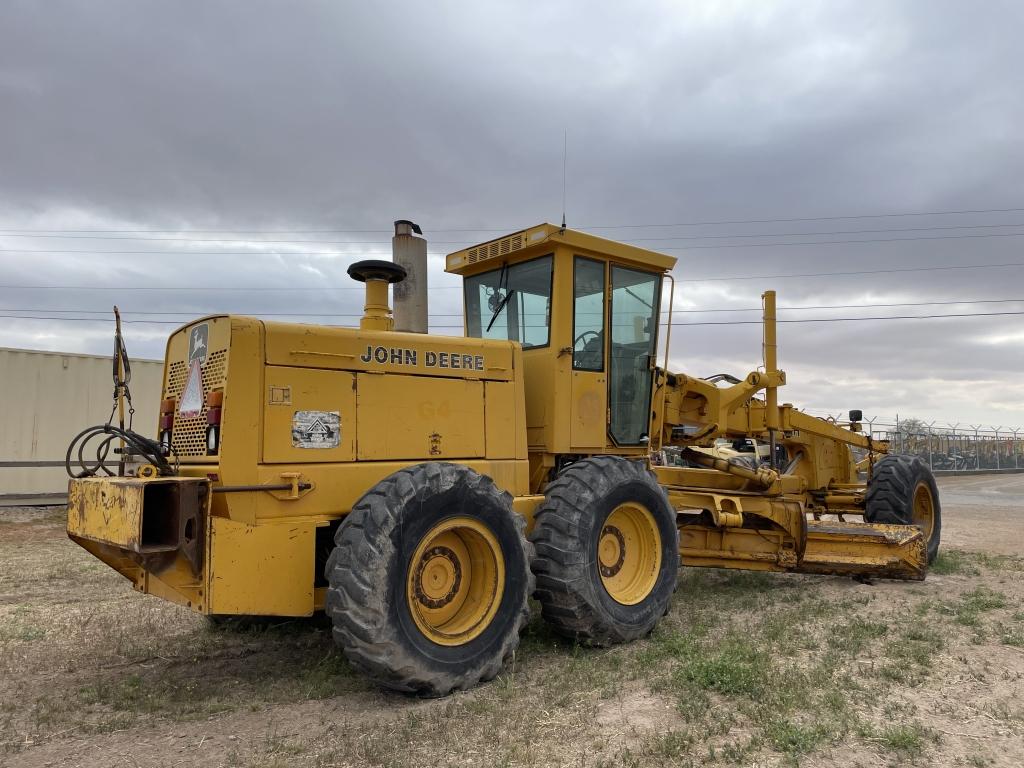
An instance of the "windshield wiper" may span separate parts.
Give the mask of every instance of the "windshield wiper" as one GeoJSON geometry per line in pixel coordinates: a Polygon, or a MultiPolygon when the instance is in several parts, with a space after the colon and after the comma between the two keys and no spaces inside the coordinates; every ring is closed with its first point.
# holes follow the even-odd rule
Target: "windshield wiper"
{"type": "Polygon", "coordinates": [[[492,315],[485,331],[489,332],[495,321],[501,312],[511,295],[512,291],[501,297],[497,305],[493,305],[493,300],[501,295],[502,289],[507,289],[508,261],[502,263],[497,284],[491,297],[489,303],[492,309],[492,315]]]}
{"type": "Polygon", "coordinates": [[[515,289],[510,289],[502,299],[496,308],[495,308],[488,324],[485,332],[489,332],[494,323],[512,296],[515,292],[515,289]]]}

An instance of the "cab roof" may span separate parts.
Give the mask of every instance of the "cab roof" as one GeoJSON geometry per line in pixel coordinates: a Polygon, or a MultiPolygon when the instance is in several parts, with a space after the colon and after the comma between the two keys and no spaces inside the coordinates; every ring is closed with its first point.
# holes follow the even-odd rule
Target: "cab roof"
{"type": "Polygon", "coordinates": [[[518,261],[550,251],[558,245],[588,254],[607,257],[616,261],[626,262],[664,272],[671,270],[676,264],[675,257],[596,236],[578,230],[566,229],[547,222],[448,254],[446,258],[446,272],[463,275],[484,271],[505,261],[512,260],[518,261]]]}

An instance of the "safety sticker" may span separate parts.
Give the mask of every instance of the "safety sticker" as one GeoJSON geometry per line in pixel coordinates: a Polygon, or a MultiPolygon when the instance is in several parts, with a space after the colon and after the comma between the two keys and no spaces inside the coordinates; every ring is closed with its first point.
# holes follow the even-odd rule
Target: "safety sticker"
{"type": "Polygon", "coordinates": [[[178,412],[179,418],[194,418],[200,415],[204,402],[201,366],[200,362],[197,358],[191,364],[187,380],[182,394],[178,412]]]}
{"type": "Polygon", "coordinates": [[[341,435],[340,412],[310,411],[300,410],[295,412],[292,424],[292,446],[298,448],[327,449],[338,447],[341,435]]]}

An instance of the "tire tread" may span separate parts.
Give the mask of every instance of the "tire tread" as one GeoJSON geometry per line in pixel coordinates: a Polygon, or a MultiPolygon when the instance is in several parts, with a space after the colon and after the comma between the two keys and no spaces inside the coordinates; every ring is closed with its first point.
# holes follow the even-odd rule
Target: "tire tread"
{"type": "Polygon", "coordinates": [[[403,510],[414,508],[426,492],[444,490],[459,482],[468,482],[475,491],[508,508],[523,549],[524,562],[528,564],[533,560],[533,546],[525,536],[525,518],[511,511],[511,496],[497,488],[492,480],[460,465],[432,462],[402,469],[381,481],[357,502],[336,532],[334,549],[328,559],[325,571],[329,586],[324,607],[333,624],[333,635],[353,667],[383,686],[399,691],[429,696],[444,696],[455,690],[465,690],[495,677],[518,646],[521,631],[529,620],[528,597],[534,592],[535,579],[527,567],[525,593],[498,651],[489,658],[466,664],[459,673],[433,673],[419,664],[402,641],[400,633],[389,617],[388,593],[390,579],[398,577],[389,566],[400,535],[403,510]]]}

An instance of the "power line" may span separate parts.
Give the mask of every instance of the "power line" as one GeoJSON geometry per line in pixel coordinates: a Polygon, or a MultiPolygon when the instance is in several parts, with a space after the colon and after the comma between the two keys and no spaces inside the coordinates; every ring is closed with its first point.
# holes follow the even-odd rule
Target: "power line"
{"type": "MultiPolygon", "coordinates": [[[[834,215],[828,216],[714,220],[665,223],[641,223],[606,225],[586,225],[582,229],[615,229],[754,224],[849,220],[880,218],[892,218],[1022,212],[1024,208],[986,208],[974,209],[834,215]]],[[[258,229],[223,230],[219,229],[178,229],[27,229],[1,230],[0,234],[19,232],[26,233],[68,232],[87,233],[183,233],[187,232],[229,234],[393,234],[393,229],[286,229],[282,230],[258,229]]],[[[440,228],[429,231],[436,232],[522,232],[522,226],[511,227],[440,228]]]]}
{"type": "MultiPolygon", "coordinates": [[[[979,299],[975,300],[916,302],[827,305],[811,305],[795,307],[776,307],[777,311],[792,311],[857,308],[882,308],[970,304],[1013,303],[1024,302],[1024,299],[979,299]]],[[[764,307],[744,308],[685,309],[673,309],[672,314],[688,313],[741,312],[762,311],[764,307]]],[[[667,314],[669,310],[662,310],[661,314],[667,314]]]]}
{"type": "MultiPolygon", "coordinates": [[[[776,323],[819,323],[857,321],[938,319],[943,318],[967,318],[997,316],[1024,315],[1024,311],[1008,311],[1004,312],[966,313],[901,316],[882,316],[796,319],[777,319],[776,323]]],[[[707,321],[672,323],[672,326],[737,325],[762,324],[762,320],[745,320],[743,321],[707,321]]]]}
{"type": "MultiPolygon", "coordinates": [[[[0,253],[41,254],[128,255],[201,256],[228,256],[351,257],[363,255],[369,248],[352,251],[292,251],[287,252],[243,251],[134,250],[84,249],[0,249],[0,253]]],[[[716,249],[732,249],[843,244],[870,244],[902,242],[1022,237],[1024,232],[1007,233],[985,233],[887,238],[821,240],[762,243],[732,243],[707,245],[659,246],[660,251],[686,251],[716,249]]],[[[428,255],[443,256],[445,252],[433,251],[428,255]]],[[[651,238],[659,241],[667,238],[651,238]]],[[[816,233],[807,233],[811,236],[816,233]]]]}
{"type": "MultiPolygon", "coordinates": [[[[0,236],[26,238],[92,239],[107,240],[138,240],[159,242],[170,241],[174,242],[219,243],[245,243],[250,242],[262,244],[292,244],[299,243],[322,244],[390,244],[391,239],[365,240],[297,240],[293,239],[273,240],[234,238],[229,239],[194,237],[161,237],[127,236],[113,237],[105,235],[87,234],[23,233],[8,231],[0,231],[0,236]]],[[[988,225],[989,226],[1016,226],[1016,224],[988,225]]],[[[448,241],[452,243],[465,241],[448,241]]],[[[956,229],[961,227],[950,227],[956,229]]]]}
{"type": "Polygon", "coordinates": [[[841,215],[806,217],[734,220],[700,221],[669,223],[622,224],[618,225],[588,226],[587,229],[611,229],[700,226],[750,224],[781,223],[848,220],[879,218],[899,218],[904,217],[979,214],[994,213],[1007,213],[1024,211],[1024,208],[986,209],[908,212],[892,213],[841,215]]]}
{"type": "MultiPolygon", "coordinates": [[[[193,292],[206,291],[229,292],[306,292],[337,291],[341,292],[364,291],[362,287],[296,287],[292,288],[270,287],[185,286],[131,286],[35,285],[0,285],[0,289],[19,290],[154,291],[170,291],[193,292]]],[[[752,275],[691,278],[675,281],[679,283],[698,283],[705,282],[827,277],[957,270],[973,270],[1022,267],[1024,262],[1008,262],[1006,263],[966,265],[945,265],[888,269],[809,273],[797,273],[766,275],[752,275]]],[[[447,290],[463,290],[460,285],[433,287],[430,291],[447,290]]]]}
{"type": "MultiPolygon", "coordinates": [[[[120,309],[121,314],[174,316],[197,317],[206,314],[233,314],[290,317],[363,317],[362,313],[339,313],[328,311],[323,312],[291,313],[249,311],[195,310],[190,312],[178,311],[160,311],[120,309]]],[[[112,315],[111,310],[99,310],[79,309],[69,310],[47,309],[30,309],[0,308],[0,312],[45,312],[57,314],[99,314],[112,315]]],[[[461,317],[462,313],[454,313],[446,314],[442,313],[434,316],[456,316],[461,317]]]]}
{"type": "MultiPolygon", "coordinates": [[[[987,317],[996,316],[1017,316],[1024,315],[1024,311],[1005,311],[1001,312],[964,313],[917,315],[826,318],[778,319],[776,323],[820,323],[866,321],[910,320],[987,317]]],[[[16,319],[45,320],[68,322],[97,322],[110,323],[109,318],[98,318],[8,315],[4,318],[16,319]]],[[[737,321],[719,321],[673,322],[671,326],[716,326],[761,324],[762,320],[739,320],[737,321]]],[[[122,322],[145,324],[167,324],[180,325],[180,321],[170,320],[145,320],[123,319],[122,322]]],[[[432,325],[436,329],[464,328],[460,325],[432,325]]],[[[533,326],[540,328],[545,326],[533,326]]]]}
{"type": "Polygon", "coordinates": [[[799,237],[863,234],[872,234],[896,232],[915,232],[938,231],[972,229],[988,229],[1024,226],[1024,222],[1011,222],[1013,223],[917,227],[903,227],[872,229],[863,229],[828,231],[761,233],[734,233],[705,235],[629,238],[631,242],[724,239],[739,238],[799,237]]]}
{"type": "MultiPolygon", "coordinates": [[[[306,251],[302,252],[294,251],[279,252],[251,251],[200,251],[178,250],[148,250],[68,249],[0,249],[0,253],[41,254],[128,255],[158,255],[179,257],[184,256],[268,256],[282,256],[286,257],[303,256],[350,257],[362,255],[371,249],[360,249],[352,251],[306,251]]],[[[436,251],[429,254],[437,256],[446,254],[436,251]]]]}
{"type": "Polygon", "coordinates": [[[1009,263],[974,265],[954,265],[873,270],[816,273],[798,273],[774,275],[759,275],[718,277],[678,280],[677,283],[692,283],[722,281],[734,281],[758,279],[775,279],[844,276],[916,272],[969,269],[984,269],[1014,267],[1024,266],[1024,262],[1011,262],[1009,263]]]}
{"type": "MultiPolygon", "coordinates": [[[[918,232],[975,229],[989,229],[1024,226],[1024,222],[1010,222],[1006,223],[951,225],[921,227],[895,227],[876,229],[862,229],[826,231],[739,233],[630,238],[631,242],[726,239],[739,238],[797,237],[828,236],[898,232],[918,232]]],[[[313,240],[291,239],[276,240],[235,238],[229,239],[194,237],[167,237],[121,236],[43,233],[19,233],[0,230],[0,235],[11,237],[30,238],[83,239],[166,242],[199,243],[220,243],[266,245],[282,244],[357,245],[387,245],[391,243],[391,239],[365,240],[313,240]]],[[[455,245],[473,245],[471,241],[462,240],[448,241],[430,239],[430,244],[455,245]]]]}
{"type": "MultiPolygon", "coordinates": [[[[367,290],[361,287],[321,288],[270,288],[266,286],[259,286],[248,288],[243,288],[228,286],[0,286],[0,289],[6,289],[20,291],[176,291],[189,292],[208,291],[240,293],[256,292],[263,293],[308,293],[322,291],[357,291],[362,294],[367,290]]],[[[462,291],[461,286],[440,286],[429,289],[433,291],[462,291]]]]}
{"type": "MultiPolygon", "coordinates": [[[[776,311],[801,311],[812,310],[882,308],[976,304],[1022,303],[1024,298],[1019,299],[974,299],[950,301],[908,302],[828,305],[778,306],[776,311]]],[[[122,314],[196,317],[204,314],[232,314],[255,315],[267,317],[362,317],[362,313],[356,312],[341,313],[329,311],[288,313],[246,310],[226,311],[220,309],[206,310],[198,309],[190,311],[164,311],[121,309],[122,314]]],[[[64,314],[99,314],[110,315],[110,310],[68,309],[0,308],[0,313],[21,312],[64,314]]],[[[763,307],[734,307],[732,308],[678,309],[671,310],[671,314],[680,314],[763,311],[763,307]]],[[[463,313],[430,313],[430,318],[462,317],[463,313]]],[[[669,314],[670,310],[664,308],[660,314],[665,315],[669,314]]]]}
{"type": "Polygon", "coordinates": [[[955,235],[921,236],[894,238],[848,239],[812,241],[797,241],[774,243],[747,243],[681,246],[661,246],[659,250],[677,250],[684,251],[716,249],[805,246],[812,245],[855,244],[870,244],[921,241],[999,238],[1024,236],[1024,231],[1014,233],[990,233],[955,235]]]}

